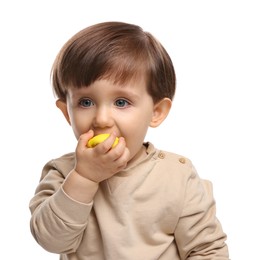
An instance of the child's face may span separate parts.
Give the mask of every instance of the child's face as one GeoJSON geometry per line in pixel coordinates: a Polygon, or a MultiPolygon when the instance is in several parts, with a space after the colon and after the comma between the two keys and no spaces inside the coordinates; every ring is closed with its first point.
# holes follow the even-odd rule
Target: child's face
{"type": "Polygon", "coordinates": [[[80,88],[70,88],[68,92],[66,107],[67,111],[67,118],[74,131],[76,138],[92,129],[95,135],[102,133],[110,133],[115,132],[117,136],[124,137],[132,159],[140,150],[149,126],[154,126],[154,118],[156,113],[156,109],[152,97],[147,93],[146,86],[144,79],[140,79],[122,86],[115,84],[107,80],[98,80],[88,87],[80,88]]]}

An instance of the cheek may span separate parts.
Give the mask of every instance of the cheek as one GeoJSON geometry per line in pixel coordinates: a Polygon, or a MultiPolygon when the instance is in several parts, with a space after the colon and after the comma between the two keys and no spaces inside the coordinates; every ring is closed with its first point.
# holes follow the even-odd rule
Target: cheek
{"type": "Polygon", "coordinates": [[[70,117],[71,125],[71,126],[75,135],[77,139],[83,134],[89,131],[90,129],[90,127],[88,123],[89,120],[84,120],[84,117],[79,113],[75,113],[77,114],[72,114],[71,119],[70,117]]]}
{"type": "Polygon", "coordinates": [[[147,130],[147,128],[136,128],[138,129],[134,129],[133,133],[132,131],[128,133],[128,136],[126,136],[126,143],[128,148],[130,152],[130,158],[132,158],[141,150],[145,137],[147,130]]]}
{"type": "Polygon", "coordinates": [[[140,110],[135,112],[137,113],[132,113],[124,115],[123,114],[122,121],[122,125],[125,126],[123,129],[126,130],[127,135],[144,136],[150,124],[152,117],[152,113],[150,112],[147,113],[143,112],[143,109],[140,110]]]}
{"type": "Polygon", "coordinates": [[[122,133],[126,140],[128,148],[132,150],[136,149],[134,150],[140,149],[141,146],[144,141],[145,136],[147,132],[149,124],[148,120],[143,119],[143,117],[141,117],[140,120],[127,120],[125,125],[124,125],[122,133]]]}

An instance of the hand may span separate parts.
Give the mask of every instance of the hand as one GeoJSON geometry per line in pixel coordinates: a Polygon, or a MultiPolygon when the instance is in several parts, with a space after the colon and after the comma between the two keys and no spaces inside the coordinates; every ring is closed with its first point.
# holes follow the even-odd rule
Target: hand
{"type": "Polygon", "coordinates": [[[75,171],[80,175],[88,179],[97,183],[109,178],[120,171],[125,168],[129,159],[130,153],[126,145],[125,139],[122,137],[119,138],[119,142],[113,149],[112,146],[117,136],[113,133],[111,134],[108,139],[93,148],[88,148],[86,145],[89,139],[93,137],[93,132],[91,129],[90,131],[80,136],[77,146],[76,151],[76,160],[75,171]]]}

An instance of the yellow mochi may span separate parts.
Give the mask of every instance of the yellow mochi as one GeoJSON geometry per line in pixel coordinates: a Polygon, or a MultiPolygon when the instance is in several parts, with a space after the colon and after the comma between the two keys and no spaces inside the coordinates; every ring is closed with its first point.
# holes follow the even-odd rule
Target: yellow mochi
{"type": "MultiPolygon", "coordinates": [[[[93,137],[88,141],[87,146],[87,147],[92,148],[99,144],[100,143],[106,140],[110,135],[111,134],[101,134],[97,135],[93,137]]],[[[119,140],[117,136],[112,146],[113,149],[116,145],[117,145],[119,140]]]]}

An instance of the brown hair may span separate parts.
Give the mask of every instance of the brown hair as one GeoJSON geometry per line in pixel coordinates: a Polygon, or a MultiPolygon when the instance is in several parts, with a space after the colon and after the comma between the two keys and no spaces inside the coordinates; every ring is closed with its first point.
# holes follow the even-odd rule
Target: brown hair
{"type": "Polygon", "coordinates": [[[76,88],[85,87],[100,79],[106,79],[113,80],[113,82],[123,84],[141,75],[145,76],[148,91],[155,103],[165,97],[172,99],[175,93],[176,81],[175,73],[171,59],[165,49],[156,38],[149,33],[142,30],[139,26],[120,22],[106,22],[93,25],[82,30],[73,36],[62,48],[56,58],[51,71],[53,89],[56,96],[62,100],[66,100],[67,89],[71,86],[76,88]]]}

